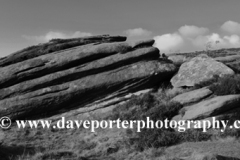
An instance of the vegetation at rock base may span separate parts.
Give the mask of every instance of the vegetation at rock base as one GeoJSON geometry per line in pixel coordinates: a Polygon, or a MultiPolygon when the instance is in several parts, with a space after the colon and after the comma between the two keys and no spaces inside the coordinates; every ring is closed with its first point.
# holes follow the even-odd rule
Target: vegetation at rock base
{"type": "MultiPolygon", "coordinates": [[[[239,130],[228,129],[224,132],[211,132],[203,133],[202,130],[191,129],[184,132],[179,132],[173,129],[165,128],[157,129],[159,128],[149,129],[146,128],[137,133],[135,129],[130,129],[126,130],[126,135],[120,135],[122,131],[117,130],[111,134],[112,130],[101,130],[91,136],[90,131],[82,129],[69,131],[70,130],[55,130],[57,131],[39,129],[37,130],[20,130],[15,133],[12,131],[9,132],[10,135],[17,134],[18,136],[9,141],[15,143],[19,143],[19,145],[9,149],[7,146],[1,146],[1,151],[5,151],[5,156],[7,157],[6,153],[20,154],[17,156],[11,159],[24,160],[44,160],[71,159],[86,159],[90,160],[97,159],[105,159],[119,157],[116,159],[137,159],[138,156],[148,157],[149,160],[166,154],[165,150],[169,146],[173,146],[183,144],[183,142],[194,142],[205,141],[214,139],[222,141],[228,141],[232,139],[237,139],[240,135],[239,130]],[[22,151],[18,150],[18,153],[16,153],[16,147],[22,148],[22,151]],[[30,146],[38,147],[37,148],[29,150],[30,146]],[[118,137],[119,139],[112,139],[112,137],[118,137]],[[23,147],[26,143],[27,147],[23,147]]],[[[127,103],[117,106],[113,111],[109,119],[136,120],[146,120],[146,117],[150,117],[151,120],[163,120],[166,118],[170,119],[177,114],[182,107],[179,103],[171,102],[170,99],[180,93],[187,90],[176,90],[168,88],[160,88],[158,91],[144,94],[139,96],[133,96],[127,103]]]]}
{"type": "MultiPolygon", "coordinates": [[[[168,100],[172,97],[166,95],[166,91],[161,93],[150,93],[146,94],[141,97],[135,97],[127,103],[122,106],[116,107],[111,118],[116,119],[120,118],[122,120],[142,120],[146,122],[146,117],[148,117],[155,122],[159,120],[163,121],[166,119],[170,120],[173,116],[177,115],[180,108],[182,108],[181,104],[168,100]]],[[[156,148],[169,146],[183,142],[188,141],[201,141],[210,139],[211,135],[207,133],[204,133],[200,130],[188,130],[185,132],[179,132],[173,129],[167,128],[143,128],[140,133],[135,130],[129,130],[128,135],[128,140],[130,144],[135,146],[137,150],[143,151],[144,149],[151,148],[156,148]]]]}
{"type": "Polygon", "coordinates": [[[229,76],[225,76],[223,77],[218,79],[217,83],[212,84],[209,89],[214,92],[215,95],[223,95],[236,94],[240,94],[240,76],[239,74],[237,75],[229,76]]]}

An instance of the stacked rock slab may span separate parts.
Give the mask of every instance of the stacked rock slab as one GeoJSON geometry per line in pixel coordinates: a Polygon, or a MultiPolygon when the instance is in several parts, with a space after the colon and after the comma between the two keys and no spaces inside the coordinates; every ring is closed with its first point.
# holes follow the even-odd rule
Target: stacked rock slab
{"type": "Polygon", "coordinates": [[[203,99],[211,95],[212,93],[212,91],[206,87],[205,87],[203,88],[202,88],[188,92],[180,94],[181,95],[178,95],[171,100],[174,101],[175,101],[183,105],[190,104],[190,103],[194,103],[198,102],[203,99]]]}
{"type": "Polygon", "coordinates": [[[126,40],[126,37],[120,36],[119,36],[99,35],[101,36],[94,36],[81,38],[65,39],[54,39],[50,41],[47,43],[41,44],[34,46],[29,47],[14,53],[8,56],[4,57],[0,59],[0,67],[2,67],[19,62],[36,57],[62,50],[70,48],[77,46],[80,46],[90,44],[102,43],[107,42],[111,43],[112,42],[121,42],[126,40]]]}
{"type": "Polygon", "coordinates": [[[65,50],[59,50],[47,53],[41,55],[38,46],[33,50],[38,53],[33,56],[21,56],[27,53],[31,54],[32,48],[23,50],[7,57],[0,60],[0,64],[3,66],[0,70],[0,116],[8,116],[13,119],[19,118],[40,117],[49,114],[54,114],[60,111],[69,111],[70,109],[83,107],[92,102],[103,98],[114,93],[115,95],[120,94],[128,94],[139,90],[153,87],[158,84],[171,78],[177,69],[172,63],[159,59],[159,50],[152,46],[153,40],[138,42],[137,47],[126,42],[126,37],[114,36],[114,37],[103,35],[101,36],[85,38],[79,40],[80,45],[68,48],[70,41],[78,41],[78,39],[62,40],[52,40],[47,44],[42,44],[56,49],[60,44],[65,50]]]}

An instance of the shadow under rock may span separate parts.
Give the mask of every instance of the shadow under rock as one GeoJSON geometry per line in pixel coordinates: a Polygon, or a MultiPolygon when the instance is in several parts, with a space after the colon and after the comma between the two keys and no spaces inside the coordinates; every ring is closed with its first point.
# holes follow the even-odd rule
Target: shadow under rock
{"type": "Polygon", "coordinates": [[[11,160],[15,159],[20,156],[25,155],[31,155],[35,154],[35,149],[33,147],[17,146],[0,146],[0,154],[1,160],[11,160]]]}

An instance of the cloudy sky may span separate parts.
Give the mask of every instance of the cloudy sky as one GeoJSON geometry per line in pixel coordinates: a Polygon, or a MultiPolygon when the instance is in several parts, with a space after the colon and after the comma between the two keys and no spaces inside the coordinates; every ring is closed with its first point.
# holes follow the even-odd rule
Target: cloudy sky
{"type": "Polygon", "coordinates": [[[128,36],[129,41],[133,41],[143,39],[154,38],[156,41],[155,45],[163,52],[184,52],[189,51],[202,50],[206,48],[206,44],[211,44],[212,48],[240,47],[240,0],[0,0],[0,56],[4,56],[23,48],[32,45],[45,42],[53,38],[67,38],[103,34],[120,35],[124,35],[128,36]]]}

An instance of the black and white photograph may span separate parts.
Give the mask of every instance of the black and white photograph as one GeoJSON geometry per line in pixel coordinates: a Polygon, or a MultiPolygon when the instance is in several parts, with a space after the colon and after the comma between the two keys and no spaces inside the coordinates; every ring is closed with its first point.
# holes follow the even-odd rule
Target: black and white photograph
{"type": "Polygon", "coordinates": [[[240,0],[0,0],[0,160],[240,160],[240,0]]]}

